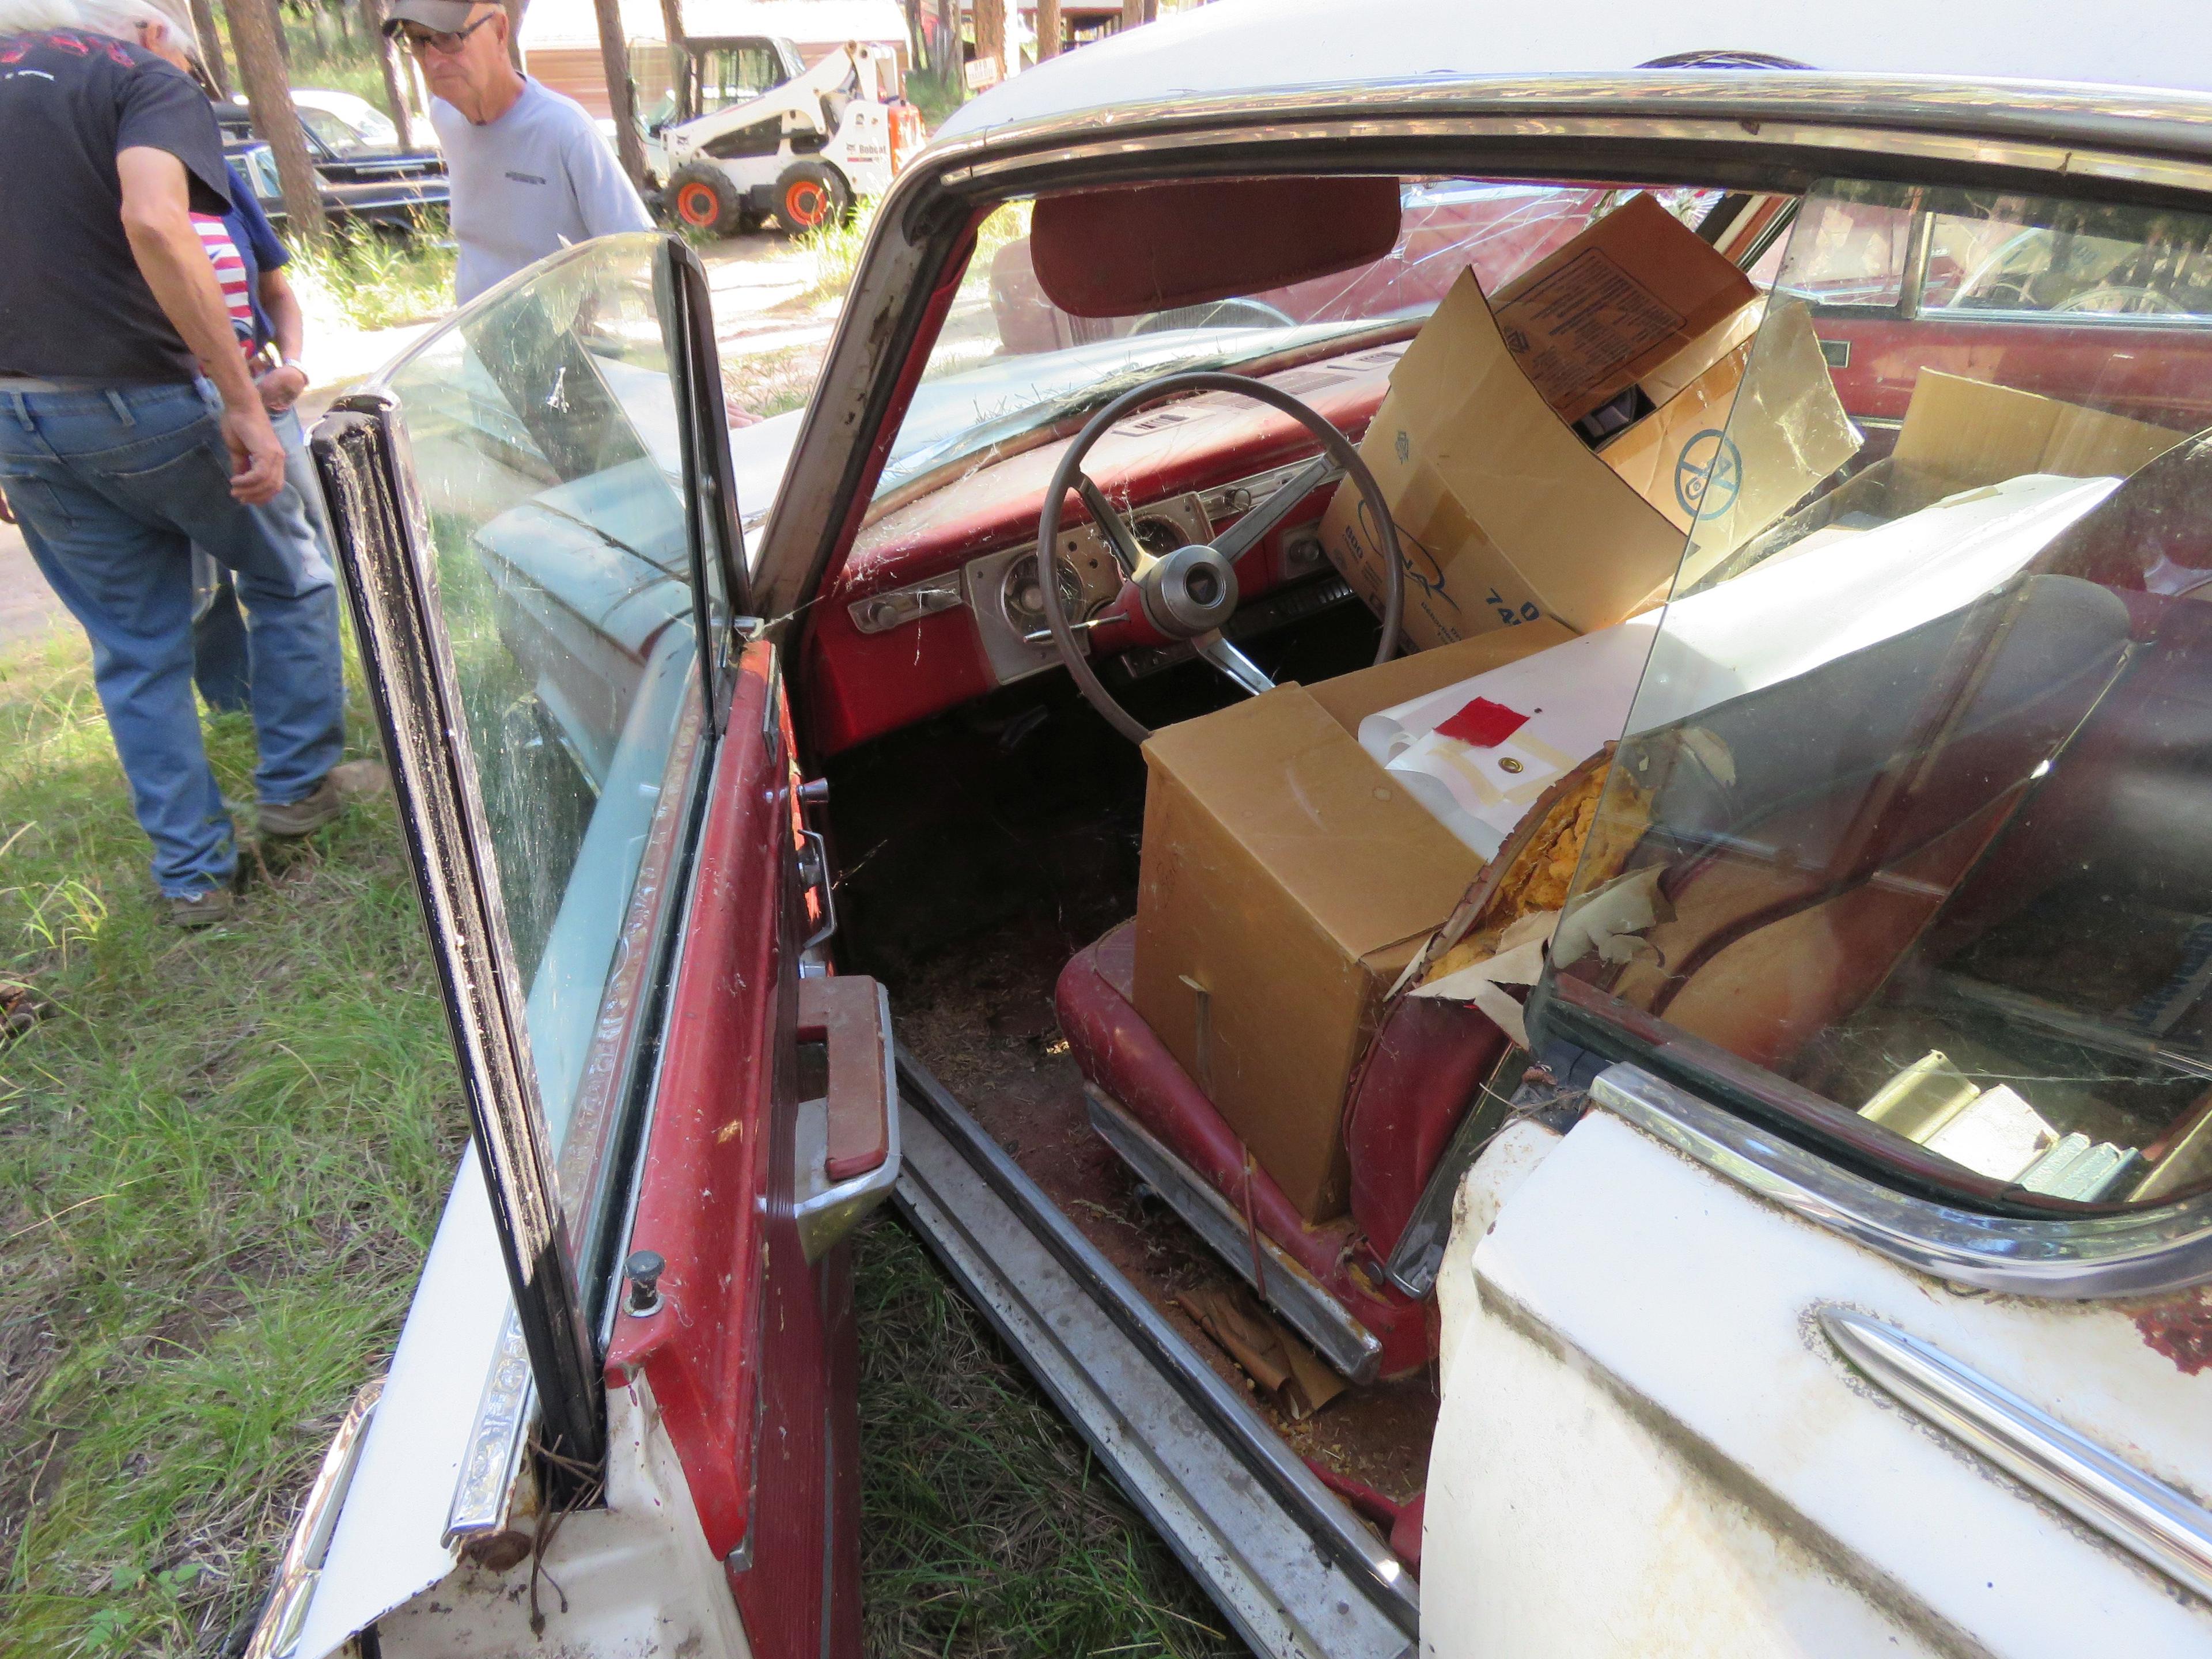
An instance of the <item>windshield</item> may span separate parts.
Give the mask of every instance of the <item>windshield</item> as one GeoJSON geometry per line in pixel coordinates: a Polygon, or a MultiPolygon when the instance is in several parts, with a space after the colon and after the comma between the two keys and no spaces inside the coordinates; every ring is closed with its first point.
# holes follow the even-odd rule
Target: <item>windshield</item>
{"type": "Polygon", "coordinates": [[[1779,282],[1800,301],[1770,305],[1734,409],[1699,451],[1701,495],[1668,605],[1560,648],[1578,700],[1620,700],[1626,732],[1597,795],[1539,1004],[1542,1030],[1846,1145],[1855,1155],[1984,1201],[2155,1204],[2212,1183],[2212,331],[2197,278],[2212,221],[2057,202],[1836,184],[1813,191],[1799,213],[1779,282]],[[1770,468],[1808,392],[1832,386],[1855,422],[1846,464],[1760,534],[1716,525],[1770,468]]]}
{"type": "MultiPolygon", "coordinates": [[[[1389,254],[1366,264],[1295,284],[1189,307],[1113,318],[1077,318],[1053,303],[1039,283],[1028,247],[1032,203],[1010,202],[986,220],[959,292],[936,343],[878,489],[878,496],[988,458],[1030,434],[1079,425],[1081,417],[1147,379],[1178,369],[1236,369],[1267,360],[1278,366],[1326,353],[1337,342],[1408,338],[1466,269],[1492,290],[1563,245],[1633,192],[1588,186],[1436,177],[1401,184],[1400,234],[1389,254]]],[[[1718,192],[1683,190],[1662,193],[1669,210],[1694,223],[1718,192]]]]}

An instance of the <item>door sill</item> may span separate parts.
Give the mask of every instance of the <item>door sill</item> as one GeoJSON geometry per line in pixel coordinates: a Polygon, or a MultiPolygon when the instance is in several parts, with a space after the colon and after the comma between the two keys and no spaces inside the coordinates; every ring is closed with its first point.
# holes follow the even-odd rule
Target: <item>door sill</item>
{"type": "Polygon", "coordinates": [[[1418,1588],[1402,1565],[1068,1221],[962,1107],[903,1048],[897,1053],[905,1159],[893,1196],[902,1213],[1115,1476],[1115,1480],[1257,1653],[1279,1659],[1400,1659],[1414,1652],[1419,1627],[1418,1588]]]}

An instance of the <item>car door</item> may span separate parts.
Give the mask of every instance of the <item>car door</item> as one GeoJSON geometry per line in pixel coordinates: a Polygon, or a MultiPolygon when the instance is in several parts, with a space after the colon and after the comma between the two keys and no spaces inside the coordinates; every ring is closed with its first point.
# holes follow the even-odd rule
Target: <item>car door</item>
{"type": "Polygon", "coordinates": [[[580,245],[473,304],[325,422],[315,440],[468,1107],[472,1148],[343,1491],[311,1500],[277,1601],[297,1603],[284,1653],[320,1655],[374,1625],[386,1652],[524,1650],[538,1639],[536,1606],[501,1574],[569,1574],[544,1638],[596,1652],[609,1632],[638,1628],[765,1653],[853,1651],[857,1643],[853,1327],[842,1232],[895,1176],[884,1003],[870,981],[819,977],[828,899],[801,890],[802,830],[775,647],[753,638],[703,271],[680,241],[639,234],[580,245]],[[567,1566],[550,1549],[545,1513],[559,1511],[567,1566]]]}

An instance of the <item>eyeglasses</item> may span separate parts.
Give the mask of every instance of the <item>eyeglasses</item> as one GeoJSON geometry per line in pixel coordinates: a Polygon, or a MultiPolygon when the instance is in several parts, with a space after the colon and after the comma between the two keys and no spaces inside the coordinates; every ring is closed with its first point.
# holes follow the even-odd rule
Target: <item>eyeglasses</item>
{"type": "Polygon", "coordinates": [[[486,25],[501,14],[490,11],[461,30],[455,32],[426,31],[410,28],[404,24],[397,26],[392,31],[404,44],[418,57],[432,52],[443,56],[451,56],[459,52],[468,36],[486,25]]]}

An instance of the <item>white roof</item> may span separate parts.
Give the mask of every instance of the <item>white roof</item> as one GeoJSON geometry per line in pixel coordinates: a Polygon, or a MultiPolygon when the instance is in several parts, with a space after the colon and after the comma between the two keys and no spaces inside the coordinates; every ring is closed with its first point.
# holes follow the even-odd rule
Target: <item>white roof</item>
{"type": "Polygon", "coordinates": [[[938,136],[960,137],[1010,123],[1106,106],[1358,81],[1399,81],[1437,75],[1587,74],[1625,70],[1666,56],[1720,50],[1768,54],[1823,70],[1869,74],[1934,75],[1978,82],[2009,79],[2212,92],[2212,6],[2201,0],[1852,0],[1850,3],[1778,0],[1693,0],[1667,6],[1640,0],[1604,0],[1599,4],[1532,4],[1526,0],[1217,0],[1215,3],[1090,45],[1018,75],[954,113],[938,136]]]}

